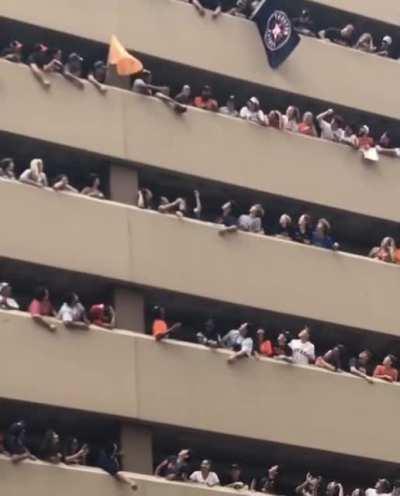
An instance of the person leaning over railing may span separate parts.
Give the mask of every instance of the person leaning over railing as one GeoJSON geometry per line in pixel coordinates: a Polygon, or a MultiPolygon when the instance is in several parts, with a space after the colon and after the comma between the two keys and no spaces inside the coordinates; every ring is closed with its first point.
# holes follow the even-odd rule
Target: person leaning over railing
{"type": "Polygon", "coordinates": [[[234,352],[228,359],[228,363],[231,364],[242,358],[250,357],[252,355],[254,346],[253,340],[251,336],[251,332],[253,327],[251,323],[246,322],[241,324],[239,328],[230,330],[220,341],[221,346],[230,350],[234,352]]]}
{"type": "Polygon", "coordinates": [[[138,488],[137,483],[130,477],[124,474],[121,470],[121,465],[118,459],[120,455],[118,447],[116,443],[108,443],[104,448],[100,450],[96,460],[96,466],[102,469],[121,482],[128,485],[135,492],[138,488]]]}
{"type": "Polygon", "coordinates": [[[50,298],[49,290],[44,287],[40,286],[35,289],[35,295],[29,306],[28,310],[32,318],[36,323],[45,328],[51,331],[55,331],[57,327],[55,323],[48,320],[48,318],[56,316],[56,313],[51,303],[50,298]]]}
{"type": "Polygon", "coordinates": [[[86,315],[86,312],[84,307],[80,301],[79,297],[76,293],[72,292],[67,295],[67,296],[58,313],[57,318],[62,321],[66,328],[71,329],[77,329],[88,330],[90,323],[86,315]]]}
{"type": "Polygon", "coordinates": [[[152,72],[144,68],[141,73],[137,76],[133,83],[132,88],[133,91],[140,94],[150,96],[154,96],[165,103],[178,113],[181,114],[187,111],[187,107],[178,102],[174,99],[169,96],[170,88],[167,86],[160,86],[152,84],[152,72]]]}
{"type": "Polygon", "coordinates": [[[345,352],[345,346],[340,344],[329,350],[322,356],[317,357],[315,364],[317,367],[325,369],[334,372],[343,372],[343,360],[345,352]]]}

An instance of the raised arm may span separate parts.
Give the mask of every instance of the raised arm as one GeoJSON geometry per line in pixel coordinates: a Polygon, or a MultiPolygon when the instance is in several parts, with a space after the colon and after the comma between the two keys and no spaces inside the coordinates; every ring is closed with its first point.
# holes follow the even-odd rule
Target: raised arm
{"type": "Polygon", "coordinates": [[[196,190],[194,191],[195,203],[195,207],[193,211],[196,217],[196,218],[200,219],[201,218],[202,210],[202,206],[200,194],[198,190],[196,190]]]}
{"type": "Polygon", "coordinates": [[[327,120],[326,119],[334,114],[334,110],[333,109],[329,109],[321,113],[316,116],[316,120],[319,122],[327,120]]]}

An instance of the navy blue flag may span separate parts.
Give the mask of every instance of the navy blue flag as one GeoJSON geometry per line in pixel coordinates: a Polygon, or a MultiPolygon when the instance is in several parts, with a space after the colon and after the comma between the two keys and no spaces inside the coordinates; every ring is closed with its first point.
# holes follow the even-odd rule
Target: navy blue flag
{"type": "Polygon", "coordinates": [[[284,62],[298,45],[300,41],[300,37],[297,32],[293,29],[292,21],[283,9],[281,0],[264,0],[256,9],[251,18],[257,24],[268,58],[269,63],[272,68],[276,68],[284,62]]]}

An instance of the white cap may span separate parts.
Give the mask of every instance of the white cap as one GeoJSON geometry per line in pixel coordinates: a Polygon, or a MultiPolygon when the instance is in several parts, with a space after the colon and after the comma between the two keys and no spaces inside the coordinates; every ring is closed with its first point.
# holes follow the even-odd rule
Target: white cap
{"type": "Polygon", "coordinates": [[[363,125],[360,129],[360,131],[362,131],[368,134],[369,134],[370,130],[368,126],[367,125],[363,125]]]}
{"type": "Polygon", "coordinates": [[[250,101],[255,104],[259,105],[259,100],[255,97],[254,96],[250,98],[250,101]]]}
{"type": "Polygon", "coordinates": [[[384,36],[382,41],[387,43],[389,45],[393,44],[392,43],[392,38],[388,35],[386,35],[384,36]]]}

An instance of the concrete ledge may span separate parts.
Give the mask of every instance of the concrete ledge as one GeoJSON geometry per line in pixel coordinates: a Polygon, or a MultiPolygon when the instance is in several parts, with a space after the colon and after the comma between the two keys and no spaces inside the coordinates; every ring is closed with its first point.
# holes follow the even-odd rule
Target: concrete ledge
{"type": "Polygon", "coordinates": [[[55,334],[50,334],[34,324],[26,314],[0,311],[0,347],[2,351],[0,397],[10,399],[94,412],[153,423],[211,432],[351,455],[391,462],[398,461],[398,444],[393,432],[397,426],[400,403],[399,386],[381,382],[372,386],[348,374],[334,374],[312,367],[294,366],[270,359],[246,360],[231,366],[226,363],[227,351],[211,351],[198,345],[173,341],[157,343],[149,336],[121,331],[92,330],[88,332],[69,331],[60,326],[55,334]],[[385,421],[378,430],[370,430],[381,411],[385,411],[385,421]],[[168,386],[164,384],[165,371],[168,371],[168,386]],[[333,425],[331,418],[333,410],[336,417],[333,425]]]}

